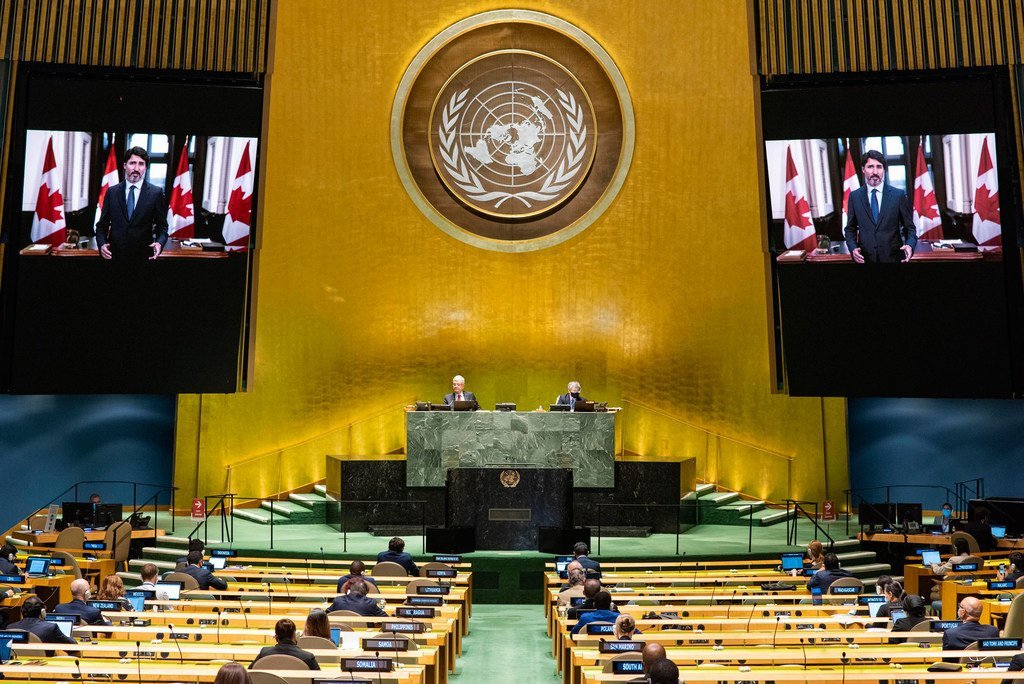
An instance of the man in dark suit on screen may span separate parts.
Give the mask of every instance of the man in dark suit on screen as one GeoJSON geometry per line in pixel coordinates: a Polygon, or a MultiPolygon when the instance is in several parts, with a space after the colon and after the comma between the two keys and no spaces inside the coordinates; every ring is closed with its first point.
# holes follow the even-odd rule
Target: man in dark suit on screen
{"type": "Polygon", "coordinates": [[[863,172],[866,185],[851,192],[848,202],[848,222],[844,232],[845,239],[853,260],[858,263],[888,263],[907,262],[911,259],[917,240],[910,202],[905,192],[884,182],[886,163],[881,153],[871,149],[864,156],[863,172]]]}
{"type": "Polygon", "coordinates": [[[167,240],[167,220],[168,204],[163,192],[159,187],[144,181],[149,156],[146,150],[138,146],[128,149],[124,158],[125,180],[109,189],[105,196],[100,216],[95,227],[97,245],[101,256],[106,259],[154,259],[159,256],[167,240]]]}

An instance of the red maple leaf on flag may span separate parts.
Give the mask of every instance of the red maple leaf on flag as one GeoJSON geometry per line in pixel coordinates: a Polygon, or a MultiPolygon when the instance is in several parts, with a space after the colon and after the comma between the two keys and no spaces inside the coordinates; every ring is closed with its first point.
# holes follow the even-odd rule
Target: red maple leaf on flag
{"type": "MultiPolygon", "coordinates": [[[[190,205],[183,202],[172,202],[169,206],[172,213],[177,216],[185,217],[189,217],[193,215],[193,212],[190,205]]],[[[176,195],[180,194],[180,190],[176,187],[173,192],[176,195]]]]}
{"type": "Polygon", "coordinates": [[[247,225],[251,225],[251,194],[248,198],[243,196],[243,191],[240,187],[236,187],[231,193],[228,204],[228,213],[234,221],[243,223],[247,225]]]}
{"type": "Polygon", "coordinates": [[[41,184],[36,203],[36,212],[40,221],[48,221],[55,224],[62,219],[63,203],[62,196],[58,193],[49,194],[49,188],[41,184]]]}
{"type": "Polygon", "coordinates": [[[990,195],[987,186],[982,185],[977,189],[974,208],[977,215],[981,220],[996,223],[1000,223],[999,208],[998,191],[990,195]]]}

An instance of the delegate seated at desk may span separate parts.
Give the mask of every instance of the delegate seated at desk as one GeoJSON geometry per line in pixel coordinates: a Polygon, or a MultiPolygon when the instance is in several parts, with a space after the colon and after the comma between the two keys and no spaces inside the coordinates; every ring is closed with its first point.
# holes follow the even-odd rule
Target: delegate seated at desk
{"type": "MultiPolygon", "coordinates": [[[[64,635],[56,623],[45,621],[45,606],[42,600],[34,596],[27,599],[22,607],[22,619],[8,625],[7,630],[23,630],[36,635],[44,643],[73,644],[78,643],[72,638],[64,635]]],[[[46,657],[53,657],[53,651],[46,651],[46,657]]]]}
{"type": "Polygon", "coordinates": [[[18,576],[22,574],[20,568],[16,565],[17,553],[17,548],[13,545],[7,542],[0,550],[0,574],[18,576]]]}
{"type": "Polygon", "coordinates": [[[479,405],[474,394],[465,390],[465,381],[464,377],[460,375],[455,375],[452,380],[452,392],[445,395],[443,404],[450,405],[457,401],[469,401],[474,403],[474,408],[479,410],[479,405]]]}

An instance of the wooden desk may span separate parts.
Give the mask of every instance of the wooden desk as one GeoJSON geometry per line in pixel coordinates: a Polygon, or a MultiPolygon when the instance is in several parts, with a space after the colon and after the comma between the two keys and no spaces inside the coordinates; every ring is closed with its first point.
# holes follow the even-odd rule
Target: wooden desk
{"type": "MultiPolygon", "coordinates": [[[[11,533],[13,538],[38,546],[51,546],[56,543],[58,532],[35,532],[18,530],[11,533]]],[[[160,537],[166,534],[163,529],[148,529],[146,530],[132,530],[131,540],[144,539],[151,539],[155,536],[160,537]]],[[[90,541],[104,541],[106,530],[94,530],[85,533],[85,540],[90,541]]]]}
{"type": "MultiPolygon", "coordinates": [[[[123,663],[118,660],[84,659],[77,664],[70,658],[32,659],[32,665],[20,660],[0,666],[0,671],[7,680],[68,681],[79,678],[79,671],[85,680],[107,682],[114,678],[118,681],[148,682],[183,681],[212,682],[223,663],[178,663],[143,661],[123,663]]],[[[319,671],[297,670],[267,670],[291,683],[306,684],[321,679],[347,680],[353,676],[337,668],[323,668],[319,671]]],[[[360,676],[376,681],[400,684],[420,684],[423,680],[423,670],[417,667],[405,667],[389,673],[368,673],[360,676]]]]}
{"type": "MultiPolygon", "coordinates": [[[[972,582],[968,584],[946,580],[942,584],[942,620],[957,620],[957,607],[964,596],[975,596],[983,599],[992,598],[1000,594],[1010,594],[1014,595],[1024,592],[1024,589],[989,590],[985,581],[972,582]]],[[[984,624],[991,624],[990,602],[982,600],[983,612],[980,621],[984,624]]]]}

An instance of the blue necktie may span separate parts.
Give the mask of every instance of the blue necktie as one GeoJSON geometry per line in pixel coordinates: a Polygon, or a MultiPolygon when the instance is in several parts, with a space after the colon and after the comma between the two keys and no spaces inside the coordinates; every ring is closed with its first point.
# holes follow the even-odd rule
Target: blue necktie
{"type": "MultiPolygon", "coordinates": [[[[129,193],[127,200],[127,211],[129,219],[131,218],[135,209],[136,202],[135,197],[135,186],[130,186],[129,193]]],[[[877,216],[877,209],[876,211],[876,218],[877,216]]]]}
{"type": "Polygon", "coordinates": [[[575,400],[570,393],[569,402],[570,408],[570,412],[574,411],[575,400]]]}
{"type": "Polygon", "coordinates": [[[871,206],[872,215],[875,222],[877,222],[879,214],[878,191],[877,189],[872,190],[871,206]]]}

